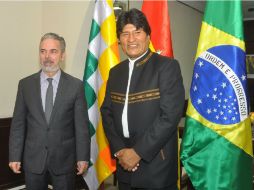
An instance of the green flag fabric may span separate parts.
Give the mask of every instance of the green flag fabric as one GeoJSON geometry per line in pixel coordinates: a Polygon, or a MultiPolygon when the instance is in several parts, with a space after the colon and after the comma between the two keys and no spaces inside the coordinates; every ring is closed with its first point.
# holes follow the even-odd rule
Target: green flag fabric
{"type": "Polygon", "coordinates": [[[185,123],[185,128],[181,148],[181,160],[187,173],[189,176],[195,189],[200,190],[252,190],[252,163],[253,159],[251,129],[250,121],[248,114],[247,79],[245,60],[245,44],[243,40],[242,3],[240,0],[228,1],[212,1],[207,1],[205,13],[202,24],[198,47],[195,61],[192,81],[185,123]]]}

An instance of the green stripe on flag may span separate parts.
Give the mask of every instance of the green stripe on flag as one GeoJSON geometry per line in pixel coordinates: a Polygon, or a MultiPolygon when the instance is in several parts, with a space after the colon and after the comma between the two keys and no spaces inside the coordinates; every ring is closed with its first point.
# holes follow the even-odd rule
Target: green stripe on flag
{"type": "Polygon", "coordinates": [[[90,121],[89,119],[89,133],[91,138],[95,133],[96,132],[95,128],[91,122],[90,121]]]}
{"type": "Polygon", "coordinates": [[[88,82],[85,81],[85,94],[87,102],[88,109],[93,105],[96,100],[96,95],[93,89],[88,83],[88,82]]]}
{"type": "Polygon", "coordinates": [[[94,19],[93,18],[90,32],[89,41],[89,43],[93,40],[100,31],[100,27],[94,19]]]}
{"type": "Polygon", "coordinates": [[[98,61],[96,57],[88,50],[87,53],[86,61],[86,65],[84,73],[84,81],[88,80],[91,75],[95,72],[98,66],[98,61]]]}
{"type": "Polygon", "coordinates": [[[93,166],[93,164],[90,159],[89,163],[89,167],[93,166]]]}
{"type": "MultiPolygon", "coordinates": [[[[231,1],[207,1],[207,3],[204,17],[203,21],[209,24],[210,25],[215,27],[238,38],[242,40],[244,39],[243,33],[242,18],[242,4],[240,3],[235,3],[231,1]]],[[[233,0],[236,1],[241,1],[239,0],[233,0]]]]}
{"type": "Polygon", "coordinates": [[[252,190],[252,157],[247,154],[242,150],[209,128],[208,128],[197,121],[187,116],[186,117],[186,121],[184,134],[183,141],[181,145],[181,158],[185,168],[193,184],[196,189],[205,190],[203,189],[212,190],[222,189],[233,190],[252,190]],[[202,134],[204,135],[197,135],[202,134]]]}

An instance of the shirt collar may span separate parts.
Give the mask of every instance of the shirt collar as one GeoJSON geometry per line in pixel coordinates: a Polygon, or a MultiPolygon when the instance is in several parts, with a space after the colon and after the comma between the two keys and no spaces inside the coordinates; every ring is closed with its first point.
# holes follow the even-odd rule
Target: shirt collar
{"type": "Polygon", "coordinates": [[[60,79],[61,73],[61,69],[59,69],[53,77],[48,77],[42,70],[40,74],[41,81],[45,81],[49,78],[52,78],[54,82],[55,81],[58,85],[60,79]]]}
{"type": "Polygon", "coordinates": [[[128,58],[130,63],[132,63],[132,64],[136,62],[134,61],[136,61],[144,56],[148,51],[147,49],[147,51],[137,58],[136,59],[132,59],[128,58]]]}

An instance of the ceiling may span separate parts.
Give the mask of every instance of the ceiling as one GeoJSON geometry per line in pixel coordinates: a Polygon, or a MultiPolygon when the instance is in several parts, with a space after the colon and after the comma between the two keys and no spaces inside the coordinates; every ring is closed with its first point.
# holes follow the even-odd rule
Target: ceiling
{"type": "MultiPolygon", "coordinates": [[[[244,1],[246,0],[242,1],[243,3],[243,18],[247,20],[247,19],[251,19],[254,20],[254,2],[253,0],[251,1],[244,1]]],[[[203,0],[204,1],[198,1],[186,0],[184,1],[180,0],[178,1],[197,10],[198,11],[203,13],[205,8],[205,3],[207,3],[203,0]]]]}

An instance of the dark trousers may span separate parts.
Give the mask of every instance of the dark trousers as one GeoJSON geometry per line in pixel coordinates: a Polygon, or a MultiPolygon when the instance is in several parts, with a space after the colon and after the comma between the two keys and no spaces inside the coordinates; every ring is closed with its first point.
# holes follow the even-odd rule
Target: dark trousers
{"type": "Polygon", "coordinates": [[[160,188],[139,188],[131,187],[130,184],[119,182],[118,183],[119,190],[178,190],[177,185],[175,184],[171,186],[160,188]]]}
{"type": "Polygon", "coordinates": [[[56,175],[52,172],[48,170],[40,174],[36,174],[25,171],[25,177],[26,189],[29,190],[48,190],[48,186],[49,182],[51,182],[54,190],[74,190],[75,188],[75,172],[61,175],[56,175]]]}
{"type": "Polygon", "coordinates": [[[41,174],[35,174],[28,171],[25,171],[25,179],[26,189],[29,190],[48,190],[48,184],[51,182],[52,185],[54,190],[74,190],[75,188],[75,179],[76,175],[75,172],[59,175],[53,174],[55,173],[51,171],[50,166],[50,156],[48,156],[47,159],[45,169],[43,173],[41,174]]]}

